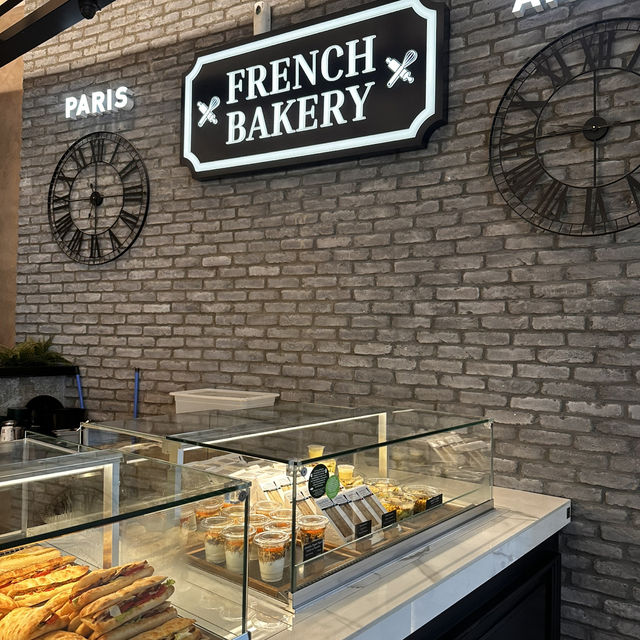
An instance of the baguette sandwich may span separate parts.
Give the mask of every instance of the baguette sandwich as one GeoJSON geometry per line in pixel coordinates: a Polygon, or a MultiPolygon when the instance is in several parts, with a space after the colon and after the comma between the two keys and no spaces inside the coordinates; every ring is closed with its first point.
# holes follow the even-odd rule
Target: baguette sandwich
{"type": "Polygon", "coordinates": [[[201,638],[201,634],[195,625],[193,619],[179,618],[175,618],[152,630],[133,636],[132,640],[197,640],[201,638]]]}
{"type": "Polygon", "coordinates": [[[33,563],[10,571],[3,572],[0,576],[0,592],[5,593],[9,593],[8,587],[13,584],[24,580],[43,576],[59,568],[70,564],[75,560],[75,556],[59,556],[46,559],[46,555],[35,558],[33,563]]]}
{"type": "Polygon", "coordinates": [[[0,557],[0,574],[9,571],[28,566],[36,562],[50,559],[61,555],[57,549],[49,547],[32,546],[34,547],[27,547],[16,552],[0,557]]]}
{"type": "Polygon", "coordinates": [[[124,565],[107,569],[90,572],[75,583],[71,591],[69,603],[63,608],[62,613],[74,616],[87,605],[97,600],[132,584],[142,578],[151,576],[154,570],[147,561],[125,564],[124,565]]]}
{"type": "Polygon", "coordinates": [[[85,640],[84,636],[80,635],[76,633],[65,631],[55,631],[42,636],[41,636],[39,640],[85,640]]]}
{"type": "Polygon", "coordinates": [[[11,610],[0,622],[0,640],[36,640],[51,632],[64,629],[68,622],[68,618],[59,616],[51,610],[47,605],[40,607],[21,607],[11,610]]]}
{"type": "Polygon", "coordinates": [[[37,577],[20,581],[2,589],[3,593],[11,597],[17,605],[22,607],[33,606],[45,602],[62,593],[70,592],[72,583],[76,582],[88,572],[89,568],[85,566],[69,565],[37,577]]]}
{"type": "Polygon", "coordinates": [[[98,638],[110,631],[127,623],[137,619],[144,614],[164,603],[174,593],[173,581],[167,580],[166,576],[150,576],[137,580],[129,585],[110,594],[97,599],[84,607],[69,624],[69,630],[76,631],[82,622],[93,629],[92,639],[98,638]]]}
{"type": "Polygon", "coordinates": [[[92,640],[129,640],[146,631],[155,629],[178,616],[176,609],[169,602],[165,602],[160,605],[139,615],[124,624],[102,634],[97,631],[88,636],[92,640]]]}

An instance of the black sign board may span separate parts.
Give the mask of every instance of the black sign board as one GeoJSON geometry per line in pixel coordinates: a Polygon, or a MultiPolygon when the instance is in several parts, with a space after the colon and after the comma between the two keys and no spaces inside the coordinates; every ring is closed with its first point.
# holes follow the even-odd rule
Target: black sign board
{"type": "Polygon", "coordinates": [[[318,464],[313,468],[308,481],[308,487],[310,495],[314,498],[320,498],[325,494],[326,484],[329,478],[329,472],[327,467],[322,464],[318,464]]]}
{"type": "Polygon", "coordinates": [[[233,174],[422,147],[434,129],[446,122],[446,99],[448,11],[446,4],[429,0],[400,0],[374,3],[289,29],[259,36],[246,43],[201,54],[184,78],[182,110],[182,163],[190,167],[194,177],[204,179],[233,174]]]}

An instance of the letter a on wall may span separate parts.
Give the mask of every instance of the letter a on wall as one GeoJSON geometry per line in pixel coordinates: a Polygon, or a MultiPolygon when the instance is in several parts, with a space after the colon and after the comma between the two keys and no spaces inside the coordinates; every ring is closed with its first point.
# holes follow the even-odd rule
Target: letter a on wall
{"type": "Polygon", "coordinates": [[[448,43],[448,10],[443,3],[426,0],[398,0],[371,4],[278,32],[268,33],[236,46],[203,52],[183,80],[182,121],[182,161],[197,179],[208,179],[220,176],[418,148],[426,144],[432,132],[446,122],[448,43]]]}

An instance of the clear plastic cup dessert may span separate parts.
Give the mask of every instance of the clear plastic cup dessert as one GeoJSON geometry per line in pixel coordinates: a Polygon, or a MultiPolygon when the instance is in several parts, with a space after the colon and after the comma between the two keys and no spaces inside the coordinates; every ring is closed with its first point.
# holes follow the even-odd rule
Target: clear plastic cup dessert
{"type": "Polygon", "coordinates": [[[299,525],[300,542],[303,547],[317,540],[324,540],[325,530],[329,521],[326,516],[318,515],[305,515],[300,517],[297,521],[299,525]]]}
{"type": "MultiPolygon", "coordinates": [[[[271,518],[263,514],[253,513],[250,517],[249,521],[251,525],[255,530],[256,535],[264,531],[267,524],[271,522],[271,518]]],[[[255,544],[252,544],[250,548],[250,559],[254,560],[258,558],[257,550],[255,544]]]]}
{"type": "MultiPolygon", "coordinates": [[[[223,529],[222,534],[224,541],[226,568],[235,573],[242,573],[244,566],[244,526],[235,524],[230,525],[223,529]]],[[[251,525],[247,525],[247,537],[250,544],[255,534],[255,530],[251,525]]]]}
{"type": "Polygon", "coordinates": [[[257,548],[260,573],[262,580],[272,583],[281,581],[283,577],[287,544],[290,546],[290,535],[283,530],[276,531],[265,531],[256,535],[254,539],[254,543],[257,548]]]}
{"type": "Polygon", "coordinates": [[[228,519],[232,523],[236,524],[240,524],[244,523],[245,509],[244,505],[229,505],[221,508],[219,515],[228,519]]]}
{"type": "Polygon", "coordinates": [[[206,518],[220,515],[220,511],[224,503],[222,498],[218,497],[214,497],[198,502],[195,506],[195,516],[197,523],[206,518]]]}
{"type": "MultiPolygon", "coordinates": [[[[289,537],[285,547],[285,566],[289,565],[291,558],[291,523],[283,520],[277,521],[272,520],[265,527],[265,531],[281,531],[286,533],[289,537]]],[[[297,541],[299,530],[299,524],[296,527],[296,534],[295,538],[297,541]]]]}
{"type": "Polygon", "coordinates": [[[268,516],[273,511],[279,508],[277,504],[269,500],[260,500],[255,502],[251,508],[251,512],[258,513],[268,516]]]}
{"type": "Polygon", "coordinates": [[[348,485],[352,482],[353,478],[354,465],[341,463],[337,465],[338,470],[338,474],[340,481],[343,485],[348,485]]]}
{"type": "Polygon", "coordinates": [[[320,444],[308,444],[307,446],[309,458],[316,458],[322,456],[324,452],[325,446],[320,444]]]}
{"type": "Polygon", "coordinates": [[[208,562],[215,564],[223,564],[225,561],[225,545],[223,537],[223,530],[229,526],[229,522],[226,518],[219,516],[203,519],[200,523],[200,529],[204,535],[204,543],[205,557],[208,562]]]}
{"type": "Polygon", "coordinates": [[[331,459],[327,459],[322,461],[322,463],[326,466],[328,470],[331,475],[334,475],[336,470],[336,460],[332,458],[331,459]]]}

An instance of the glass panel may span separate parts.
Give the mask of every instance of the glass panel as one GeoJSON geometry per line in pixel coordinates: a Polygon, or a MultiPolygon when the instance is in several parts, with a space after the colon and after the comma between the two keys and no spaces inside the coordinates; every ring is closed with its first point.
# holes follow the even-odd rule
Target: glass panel
{"type": "Polygon", "coordinates": [[[74,452],[63,446],[59,446],[54,443],[46,443],[30,438],[24,438],[7,442],[0,442],[0,467],[6,470],[9,465],[21,465],[25,462],[68,455],[74,452]]]}
{"type": "MultiPolygon", "coordinates": [[[[75,573],[146,561],[154,569],[153,576],[165,576],[174,583],[167,586],[171,604],[179,615],[193,619],[210,637],[234,639],[246,631],[246,544],[236,550],[234,572],[224,575],[213,575],[200,569],[193,554],[204,548],[204,529],[197,524],[212,501],[221,504],[238,504],[243,512],[249,508],[247,483],[136,455],[107,450],[93,451],[85,447],[65,445],[75,454],[28,461],[0,470],[0,550],[15,549],[36,541],[59,550],[75,573]]],[[[61,442],[41,436],[42,441],[30,446],[44,450],[61,446],[61,442]]]]}
{"type": "Polygon", "coordinates": [[[259,411],[268,418],[257,424],[251,424],[246,428],[214,429],[168,435],[169,439],[196,445],[211,446],[224,451],[265,458],[273,461],[285,463],[296,461],[303,464],[342,453],[351,453],[415,438],[428,433],[437,433],[457,426],[487,423],[487,418],[473,418],[413,409],[406,410],[370,407],[358,408],[341,408],[318,405],[318,410],[310,408],[315,406],[284,402],[268,408],[247,410],[246,413],[259,411]],[[322,444],[324,448],[321,456],[308,449],[308,444],[322,444]]]}

